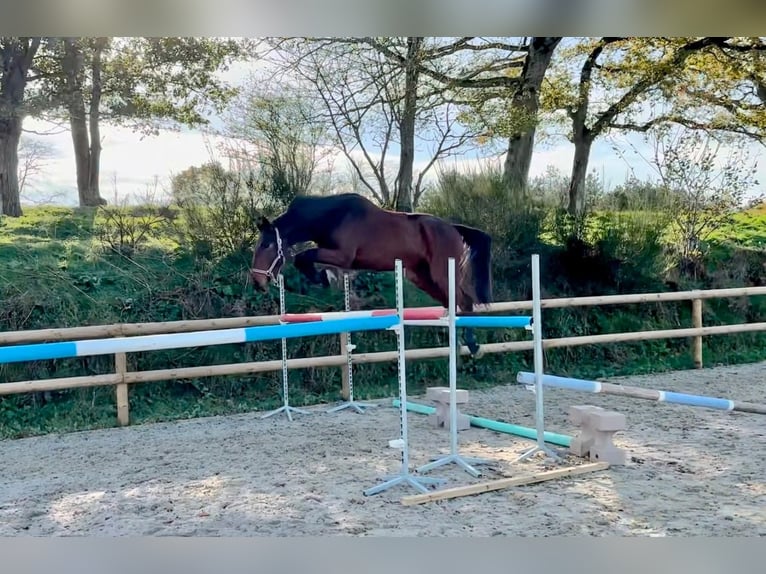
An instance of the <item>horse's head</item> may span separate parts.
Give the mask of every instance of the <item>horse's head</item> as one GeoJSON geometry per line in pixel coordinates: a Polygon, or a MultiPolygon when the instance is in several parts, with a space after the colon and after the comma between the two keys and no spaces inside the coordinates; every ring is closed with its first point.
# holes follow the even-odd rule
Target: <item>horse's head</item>
{"type": "Polygon", "coordinates": [[[270,281],[275,281],[285,261],[284,247],[283,240],[277,227],[272,224],[266,217],[262,217],[257,226],[260,232],[260,238],[254,250],[250,271],[250,275],[256,288],[262,291],[266,291],[270,281]]]}

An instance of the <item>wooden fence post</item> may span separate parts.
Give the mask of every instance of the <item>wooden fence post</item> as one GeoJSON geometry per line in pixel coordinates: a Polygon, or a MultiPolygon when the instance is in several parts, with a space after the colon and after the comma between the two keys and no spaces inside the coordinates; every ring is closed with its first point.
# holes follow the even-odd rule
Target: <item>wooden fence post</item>
{"type": "MultiPolygon", "coordinates": [[[[115,385],[116,393],[117,417],[119,426],[125,426],[129,425],[129,410],[128,387],[127,383],[122,382],[115,385]]],[[[126,353],[115,353],[115,373],[123,376],[124,381],[124,375],[127,371],[127,366],[126,353]]]]}
{"type": "MultiPolygon", "coordinates": [[[[694,366],[699,369],[703,368],[702,341],[702,335],[698,335],[693,338],[693,354],[694,366]]],[[[702,320],[702,299],[693,299],[692,304],[692,316],[693,328],[702,328],[703,325],[702,320]]]]}

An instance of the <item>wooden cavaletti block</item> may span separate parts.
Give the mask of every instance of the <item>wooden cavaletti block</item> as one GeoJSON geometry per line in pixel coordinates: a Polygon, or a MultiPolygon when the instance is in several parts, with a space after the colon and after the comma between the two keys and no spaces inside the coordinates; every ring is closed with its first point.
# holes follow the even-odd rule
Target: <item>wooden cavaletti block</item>
{"type": "Polygon", "coordinates": [[[570,421],[581,428],[580,434],[572,438],[569,451],[577,456],[586,457],[595,462],[607,462],[614,465],[625,465],[627,457],[625,450],[618,447],[613,443],[613,435],[617,432],[626,428],[626,419],[624,414],[613,411],[608,411],[594,405],[576,405],[569,408],[570,421]]]}
{"type": "MultiPolygon", "coordinates": [[[[436,427],[450,429],[450,391],[448,387],[428,387],[426,393],[426,399],[434,401],[436,405],[436,411],[428,417],[436,427]]],[[[463,430],[470,428],[470,416],[461,413],[458,409],[457,418],[457,430],[463,430]]],[[[468,390],[458,389],[456,392],[456,404],[464,404],[468,403],[468,390]]]]}

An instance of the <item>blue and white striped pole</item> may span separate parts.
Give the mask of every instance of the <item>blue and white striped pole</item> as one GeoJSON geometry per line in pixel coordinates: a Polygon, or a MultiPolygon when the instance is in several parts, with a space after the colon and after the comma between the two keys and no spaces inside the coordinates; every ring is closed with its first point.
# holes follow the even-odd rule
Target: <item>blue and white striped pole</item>
{"type": "Polygon", "coordinates": [[[67,342],[43,343],[0,347],[0,364],[51,359],[59,359],[88,356],[146,351],[252,342],[341,333],[347,331],[367,331],[389,329],[398,323],[398,315],[390,316],[349,318],[318,322],[259,326],[241,328],[181,333],[112,338],[67,342]]]}
{"type": "MultiPolygon", "coordinates": [[[[698,395],[652,389],[594,381],[549,375],[544,375],[542,383],[547,386],[592,393],[613,395],[695,407],[699,407],[719,410],[748,412],[759,414],[766,414],[766,405],[764,405],[702,395],[698,395]]],[[[528,385],[534,384],[534,373],[520,372],[517,376],[517,382],[528,385]]]]}

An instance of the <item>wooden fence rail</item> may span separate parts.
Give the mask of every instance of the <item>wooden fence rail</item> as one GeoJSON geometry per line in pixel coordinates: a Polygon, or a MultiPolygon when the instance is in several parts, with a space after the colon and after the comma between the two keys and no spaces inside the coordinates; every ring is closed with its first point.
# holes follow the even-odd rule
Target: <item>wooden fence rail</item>
{"type": "MultiPolygon", "coordinates": [[[[543,299],[542,308],[560,308],[692,300],[692,328],[685,328],[543,339],[543,349],[570,347],[586,345],[677,338],[693,338],[692,351],[695,367],[702,368],[702,336],[766,331],[766,322],[702,327],[702,303],[703,299],[766,295],[766,286],[728,289],[572,298],[543,299]]],[[[131,372],[127,370],[125,353],[116,353],[115,358],[115,372],[110,374],[0,383],[0,396],[30,392],[61,390],[99,386],[115,386],[118,424],[129,425],[128,388],[129,384],[229,375],[237,375],[281,371],[281,360],[131,372]]],[[[81,339],[185,332],[277,324],[279,315],[269,315],[221,319],[110,325],[12,332],[0,332],[0,344],[74,340],[81,339]]],[[[287,363],[288,369],[344,366],[348,363],[345,354],[340,355],[289,359],[287,363]]],[[[514,352],[532,350],[533,342],[529,340],[483,344],[482,348],[485,353],[514,352]]],[[[352,364],[366,364],[395,361],[399,357],[397,351],[352,354],[352,364]]],[[[421,360],[448,357],[448,347],[408,349],[405,354],[408,360],[421,360]]],[[[487,312],[504,312],[531,309],[532,301],[494,303],[487,308],[487,312]]],[[[467,355],[469,350],[462,346],[460,354],[467,355]]]]}

